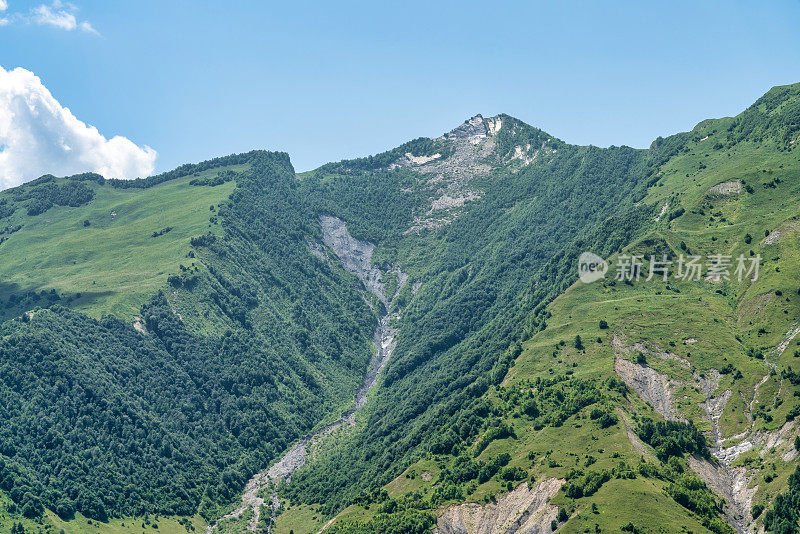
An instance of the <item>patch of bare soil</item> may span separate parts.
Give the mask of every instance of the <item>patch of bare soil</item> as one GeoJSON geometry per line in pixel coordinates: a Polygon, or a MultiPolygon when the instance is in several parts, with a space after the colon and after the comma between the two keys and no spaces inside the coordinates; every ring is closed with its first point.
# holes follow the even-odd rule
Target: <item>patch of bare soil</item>
{"type": "Polygon", "coordinates": [[[669,207],[669,202],[667,201],[662,207],[659,213],[654,219],[657,222],[665,215],[669,207]]]}
{"type": "Polygon", "coordinates": [[[788,347],[791,342],[800,332],[800,322],[793,324],[791,328],[787,331],[782,340],[776,347],[772,353],[773,356],[780,356],[788,347]]]}
{"type": "MultiPolygon", "coordinates": [[[[732,394],[732,390],[718,391],[721,377],[717,370],[711,368],[703,373],[694,372],[692,380],[687,385],[697,388],[706,398],[699,404],[711,425],[711,430],[707,432],[715,462],[709,462],[699,457],[690,457],[690,466],[706,484],[725,500],[724,512],[729,523],[741,534],[752,532],[750,513],[753,498],[759,487],[752,484],[758,472],[744,467],[734,467],[733,462],[742,454],[752,449],[757,449],[762,457],[770,450],[785,459],[795,457],[792,441],[795,430],[795,421],[788,422],[779,429],[767,432],[755,430],[755,424],[752,412],[759,388],[771,377],[767,374],[755,385],[752,398],[747,405],[745,414],[750,422],[750,428],[731,439],[741,440],[729,447],[724,446],[725,439],[720,432],[719,421],[732,394]]],[[[666,419],[679,420],[673,408],[671,388],[675,385],[665,376],[644,365],[637,364],[619,356],[636,352],[663,357],[670,357],[647,348],[644,343],[635,343],[626,347],[619,335],[614,335],[611,342],[615,352],[614,370],[641,397],[646,400],[666,419]]],[[[795,324],[789,330],[776,350],[782,352],[788,344],[800,331],[800,325],[795,324]]],[[[637,449],[644,447],[632,431],[628,428],[628,437],[637,449]]],[[[686,343],[698,341],[687,338],[686,343]]]]}
{"type": "Polygon", "coordinates": [[[411,165],[423,165],[430,162],[435,160],[441,158],[441,154],[437,153],[430,156],[415,156],[409,152],[405,154],[405,157],[411,165]]]}
{"type": "Polygon", "coordinates": [[[147,333],[146,327],[141,317],[135,315],[133,325],[134,329],[141,333],[146,335],[147,333]]]}
{"type": "Polygon", "coordinates": [[[646,365],[635,363],[623,358],[615,357],[614,364],[614,370],[621,379],[642,398],[651,404],[656,411],[666,419],[675,421],[684,420],[676,414],[674,407],[673,396],[669,386],[669,380],[667,376],[659,373],[646,365]]]}
{"type": "Polygon", "coordinates": [[[712,424],[711,438],[712,442],[711,451],[719,462],[713,464],[699,458],[691,458],[690,465],[701,479],[725,499],[725,514],[730,523],[738,532],[745,533],[752,532],[753,528],[749,521],[753,498],[758,489],[758,485],[751,485],[758,472],[744,467],[733,467],[733,462],[742,454],[752,449],[758,449],[762,457],[771,449],[783,457],[791,457],[794,449],[791,441],[795,431],[795,421],[788,422],[779,429],[771,431],[756,431],[751,411],[759,388],[768,380],[770,375],[766,375],[754,388],[753,397],[747,408],[751,425],[748,430],[734,437],[742,440],[731,447],[723,447],[724,439],[720,434],[718,423],[727,402],[731,395],[731,391],[727,390],[717,397],[712,396],[720,379],[717,374],[711,380],[717,384],[702,388],[706,395],[706,399],[701,405],[712,424]]]}
{"type": "Polygon", "coordinates": [[[549,500],[556,494],[566,480],[551,478],[542,481],[530,488],[527,482],[521,484],[514,490],[503,495],[495,501],[486,504],[468,503],[450,506],[441,514],[433,531],[434,534],[535,534],[551,532],[550,524],[557,516],[557,507],[549,504],[549,500]]]}
{"type": "Polygon", "coordinates": [[[793,233],[796,233],[800,231],[800,222],[792,220],[783,222],[778,228],[776,228],[761,242],[765,245],[772,245],[781,242],[784,238],[793,233]]]}
{"type": "MultiPolygon", "coordinates": [[[[615,334],[612,338],[612,346],[615,352],[614,369],[619,377],[642,398],[651,404],[655,410],[668,420],[684,420],[676,412],[669,378],[644,364],[635,363],[618,355],[639,352],[646,354],[657,354],[647,349],[642,343],[635,343],[629,347],[625,347],[620,337],[615,334]]],[[[658,352],[659,357],[681,359],[674,355],[658,352]]]]}
{"type": "Polygon", "coordinates": [[[709,194],[717,196],[725,196],[737,194],[740,194],[742,190],[742,183],[738,180],[731,180],[718,184],[714,186],[709,189],[709,194]]]}
{"type": "Polygon", "coordinates": [[[722,447],[723,438],[719,429],[719,421],[726,405],[732,394],[731,390],[727,390],[718,396],[713,396],[718,388],[721,376],[714,368],[701,375],[695,374],[696,386],[704,393],[705,399],[700,404],[712,426],[709,437],[711,442],[711,452],[717,459],[718,463],[711,463],[699,457],[693,457],[689,459],[690,466],[706,484],[726,500],[724,509],[727,521],[739,532],[749,532],[747,528],[751,506],[757,487],[748,487],[755,475],[743,467],[732,467],[731,462],[737,457],[728,455],[722,447]]]}
{"type": "Polygon", "coordinates": [[[443,210],[451,208],[455,208],[465,206],[466,202],[480,198],[480,196],[471,191],[465,191],[460,195],[455,197],[445,194],[437,199],[433,200],[431,204],[431,210],[443,210]]]}
{"type": "Polygon", "coordinates": [[[740,533],[746,533],[751,531],[748,525],[750,512],[752,505],[752,500],[758,488],[757,486],[748,487],[753,477],[745,467],[731,467],[722,463],[713,464],[703,459],[691,456],[689,462],[691,468],[717,494],[725,499],[725,505],[724,509],[726,518],[731,525],[740,533]]]}
{"type": "Polygon", "coordinates": [[[780,229],[773,230],[764,240],[763,243],[765,245],[770,245],[775,244],[779,242],[782,234],[780,229]]]}
{"type": "Polygon", "coordinates": [[[636,451],[643,456],[652,460],[655,458],[652,449],[647,446],[639,437],[636,433],[632,422],[629,416],[623,411],[619,411],[622,418],[628,439],[636,451]]]}
{"type": "Polygon", "coordinates": [[[370,292],[376,295],[386,306],[387,302],[381,281],[383,272],[372,264],[372,255],[374,248],[373,244],[353,238],[347,229],[344,221],[335,217],[323,215],[320,219],[324,242],[337,256],[346,270],[356,275],[370,292]]]}
{"type": "Polygon", "coordinates": [[[518,145],[514,147],[514,152],[508,160],[509,163],[517,161],[521,164],[522,167],[526,167],[536,160],[541,151],[545,149],[546,141],[542,146],[542,147],[534,149],[529,142],[524,146],[518,145]]]}

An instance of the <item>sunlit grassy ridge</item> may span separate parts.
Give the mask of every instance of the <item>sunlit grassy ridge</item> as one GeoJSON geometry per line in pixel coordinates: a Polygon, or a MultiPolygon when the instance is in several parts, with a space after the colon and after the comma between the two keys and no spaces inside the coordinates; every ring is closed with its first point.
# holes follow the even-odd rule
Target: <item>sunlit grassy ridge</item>
{"type": "MultiPolygon", "coordinates": [[[[95,317],[112,314],[131,318],[154,292],[166,285],[168,275],[179,272],[179,265],[193,263],[186,257],[190,250],[189,238],[217,229],[209,220],[214,214],[209,208],[224,202],[236,186],[234,180],[214,187],[189,185],[191,180],[209,178],[225,170],[242,171],[247,165],[237,165],[207,170],[176,179],[145,189],[134,188],[126,189],[117,188],[108,183],[88,185],[94,190],[94,199],[79,207],[55,206],[40,215],[28,216],[22,206],[10,217],[0,220],[0,227],[22,227],[0,244],[0,300],[8,301],[10,296],[31,291],[37,292],[54,290],[65,299],[69,299],[71,307],[95,317]],[[152,236],[166,228],[171,229],[162,235],[152,236]]],[[[11,198],[14,191],[0,192],[0,198],[11,198]]],[[[56,183],[67,183],[63,178],[56,183]]]]}

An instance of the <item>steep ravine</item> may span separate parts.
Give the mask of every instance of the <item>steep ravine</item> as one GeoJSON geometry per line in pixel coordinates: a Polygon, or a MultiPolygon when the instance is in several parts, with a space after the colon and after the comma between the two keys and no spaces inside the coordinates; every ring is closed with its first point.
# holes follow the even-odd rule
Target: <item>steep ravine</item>
{"type": "MultiPolygon", "coordinates": [[[[272,521],[280,504],[277,495],[273,492],[267,500],[259,496],[262,490],[283,480],[288,482],[295,470],[305,463],[309,447],[319,440],[346,424],[350,425],[354,423],[356,413],[365,405],[368,392],[377,382],[379,374],[390,358],[396,343],[397,330],[390,325],[397,314],[388,313],[399,290],[387,298],[382,280],[384,273],[370,263],[374,244],[357,240],[350,235],[343,220],[323,215],[320,220],[325,245],[334,253],[345,269],[355,275],[363,282],[366,289],[380,300],[384,309],[376,310],[380,318],[374,336],[375,349],[362,382],[354,397],[354,406],[334,422],[314,432],[307,434],[270,467],[254,475],[246,484],[239,507],[207,527],[206,534],[212,534],[223,521],[236,520],[249,510],[253,510],[253,516],[248,525],[248,530],[255,531],[259,522],[262,505],[267,505],[270,510],[272,521]]],[[[397,271],[400,287],[409,279],[404,273],[397,271]]],[[[322,248],[315,245],[311,252],[320,253],[322,248]]]]}
{"type": "MultiPolygon", "coordinates": [[[[735,461],[742,453],[758,448],[763,458],[765,450],[781,446],[786,458],[791,458],[790,438],[795,422],[789,421],[779,429],[767,432],[756,430],[752,410],[760,388],[771,375],[766,375],[756,384],[745,414],[750,422],[750,427],[740,434],[726,439],[720,430],[719,421],[732,394],[730,390],[718,391],[721,374],[712,368],[705,374],[694,372],[692,382],[685,384],[704,393],[705,399],[699,404],[712,428],[706,434],[709,439],[711,452],[715,458],[714,463],[695,456],[689,457],[689,463],[692,470],[725,501],[724,509],[725,517],[733,528],[741,534],[754,533],[755,525],[750,519],[750,511],[759,485],[753,483],[756,473],[745,467],[733,465],[735,461]],[[726,440],[736,440],[736,445],[725,447],[726,440]]],[[[632,362],[624,357],[633,352],[640,352],[650,355],[656,355],[664,359],[675,359],[673,354],[648,351],[641,342],[626,347],[620,336],[615,334],[612,343],[615,353],[614,370],[624,382],[666,419],[679,421],[686,420],[678,413],[673,400],[673,390],[679,386],[679,382],[659,373],[647,365],[632,362]]],[[[795,324],[786,336],[790,339],[797,335],[798,328],[795,324]]]]}

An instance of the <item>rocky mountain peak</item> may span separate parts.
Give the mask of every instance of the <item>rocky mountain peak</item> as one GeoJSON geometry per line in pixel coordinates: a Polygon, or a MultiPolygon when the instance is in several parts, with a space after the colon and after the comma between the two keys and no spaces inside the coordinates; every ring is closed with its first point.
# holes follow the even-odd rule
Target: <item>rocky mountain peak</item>
{"type": "Polygon", "coordinates": [[[445,133],[442,137],[445,139],[463,139],[467,138],[480,139],[495,135],[503,125],[500,116],[496,116],[485,119],[481,114],[477,114],[449,132],[445,133]]]}

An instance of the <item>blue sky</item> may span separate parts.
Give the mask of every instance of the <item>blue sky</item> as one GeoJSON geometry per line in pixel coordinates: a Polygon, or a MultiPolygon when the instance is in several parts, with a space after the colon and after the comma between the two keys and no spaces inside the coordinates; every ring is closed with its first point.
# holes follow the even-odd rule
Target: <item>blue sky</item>
{"type": "Polygon", "coordinates": [[[119,135],[157,150],[156,171],[167,170],[180,164],[257,148],[288,151],[297,170],[306,170],[332,160],[376,153],[416,137],[440,135],[474,114],[508,113],[571,143],[647,147],[656,136],[687,130],[704,118],[737,114],[772,86],[800,81],[800,2],[523,2],[519,1],[387,2],[230,2],[74,0],[74,6],[53,5],[74,15],[78,25],[72,30],[35,22],[31,14],[42,2],[8,0],[9,23],[0,27],[0,64],[6,71],[19,66],[36,74],[54,97],[80,120],[96,127],[106,137],[119,135]],[[93,31],[81,31],[80,22],[86,22],[93,31]]]}

